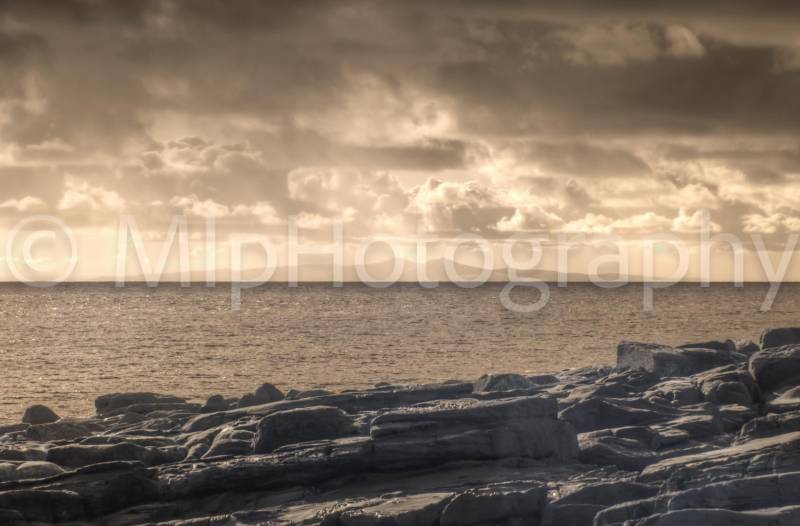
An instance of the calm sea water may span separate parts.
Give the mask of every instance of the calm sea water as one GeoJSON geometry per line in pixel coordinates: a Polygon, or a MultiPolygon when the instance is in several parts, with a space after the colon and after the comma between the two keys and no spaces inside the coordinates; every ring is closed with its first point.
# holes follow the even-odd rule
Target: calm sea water
{"type": "MultiPolygon", "coordinates": [[[[784,284],[770,312],[758,311],[768,286],[751,285],[738,289],[724,284],[705,289],[689,284],[656,291],[654,312],[642,312],[642,286],[634,285],[608,290],[585,284],[551,289],[551,298],[544,310],[526,315],[509,311],[499,302],[500,284],[465,290],[450,284],[427,290],[411,283],[380,290],[352,284],[338,290],[327,284],[308,284],[292,289],[280,284],[244,291],[241,312],[231,312],[229,289],[164,285],[153,289],[140,285],[118,289],[108,284],[70,284],[42,290],[19,284],[1,284],[0,289],[0,421],[18,421],[27,404],[45,403],[64,416],[93,413],[93,399],[100,394],[118,391],[157,391],[204,399],[208,394],[241,395],[268,380],[281,388],[327,388],[331,390],[369,386],[380,381],[403,383],[475,378],[487,372],[549,373],[572,367],[614,363],[616,343],[622,338],[678,344],[713,338],[757,338],[763,327],[800,324],[800,285],[784,284]]],[[[536,300],[522,291],[513,298],[519,302],[536,300]]]]}

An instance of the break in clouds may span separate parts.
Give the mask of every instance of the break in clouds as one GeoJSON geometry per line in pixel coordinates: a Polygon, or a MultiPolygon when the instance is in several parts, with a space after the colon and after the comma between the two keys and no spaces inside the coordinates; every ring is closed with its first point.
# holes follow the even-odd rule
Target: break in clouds
{"type": "Polygon", "coordinates": [[[423,232],[445,236],[471,232],[498,239],[520,232],[581,233],[641,236],[660,231],[686,236],[698,230],[702,210],[709,210],[713,230],[743,235],[757,232],[778,243],[788,234],[800,231],[800,41],[797,36],[800,8],[796,2],[708,2],[562,2],[557,6],[537,2],[181,1],[123,2],[61,0],[0,3],[0,230],[7,231],[28,214],[53,214],[80,232],[116,231],[119,215],[130,214],[155,240],[177,213],[199,222],[214,217],[222,240],[226,232],[286,233],[287,218],[294,215],[307,238],[328,237],[332,219],[343,218],[349,239],[378,234],[401,237],[423,232]]]}

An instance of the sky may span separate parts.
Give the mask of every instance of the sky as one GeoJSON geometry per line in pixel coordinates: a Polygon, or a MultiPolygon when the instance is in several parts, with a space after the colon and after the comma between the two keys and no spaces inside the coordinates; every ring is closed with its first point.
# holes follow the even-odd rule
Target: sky
{"type": "MultiPolygon", "coordinates": [[[[359,243],[378,235],[402,245],[402,258],[417,257],[405,244],[421,235],[437,241],[467,234],[484,236],[497,251],[514,235],[546,235],[553,250],[562,235],[620,236],[635,246],[653,234],[672,234],[692,248],[705,210],[711,232],[734,234],[750,247],[753,235],[762,236],[767,249],[777,250],[800,229],[800,8],[795,1],[564,1],[559,2],[473,1],[165,1],[0,1],[0,241],[6,239],[0,278],[8,277],[8,264],[21,254],[12,233],[27,217],[48,216],[66,224],[77,240],[78,279],[105,278],[116,269],[120,217],[133,217],[148,252],[157,255],[175,216],[188,220],[195,268],[207,262],[205,224],[213,218],[221,269],[228,265],[231,235],[256,234],[284,247],[290,217],[306,246],[329,243],[334,221],[342,221],[349,255],[359,243]]],[[[714,279],[729,279],[731,269],[725,249],[715,252],[714,279]]],[[[64,257],[63,250],[40,242],[33,251],[43,259],[64,257]]],[[[590,242],[580,242],[589,255],[603,252],[590,242]]],[[[747,277],[760,277],[749,265],[747,277]]]]}

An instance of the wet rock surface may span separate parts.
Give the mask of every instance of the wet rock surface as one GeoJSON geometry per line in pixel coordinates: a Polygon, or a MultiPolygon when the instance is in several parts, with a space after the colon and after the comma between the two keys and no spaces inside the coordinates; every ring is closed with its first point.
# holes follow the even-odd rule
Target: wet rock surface
{"type": "Polygon", "coordinates": [[[46,408],[31,409],[20,422],[0,426],[0,524],[20,524],[305,525],[618,525],[800,524],[800,330],[772,329],[762,335],[762,346],[722,340],[676,346],[622,342],[616,366],[572,370],[552,375],[490,374],[473,381],[411,386],[377,385],[371,389],[338,393],[319,390],[282,392],[268,382],[238,400],[217,394],[199,402],[157,393],[118,393],[99,397],[93,417],[61,419],[46,408]]]}

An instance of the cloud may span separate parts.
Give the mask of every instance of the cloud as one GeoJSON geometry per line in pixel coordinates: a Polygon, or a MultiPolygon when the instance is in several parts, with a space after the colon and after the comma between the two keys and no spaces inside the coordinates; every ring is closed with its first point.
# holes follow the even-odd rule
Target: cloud
{"type": "Polygon", "coordinates": [[[0,209],[11,209],[20,212],[31,212],[43,209],[46,205],[41,199],[31,196],[26,196],[21,199],[9,199],[1,203],[0,204],[0,209]]]}

